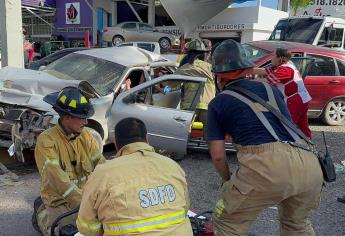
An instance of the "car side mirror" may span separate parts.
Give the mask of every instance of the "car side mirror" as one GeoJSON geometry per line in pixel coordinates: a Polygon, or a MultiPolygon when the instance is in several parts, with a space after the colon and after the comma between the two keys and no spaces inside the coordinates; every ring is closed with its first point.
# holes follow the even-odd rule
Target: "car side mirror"
{"type": "Polygon", "coordinates": [[[135,103],[136,100],[136,96],[133,94],[129,94],[128,96],[123,99],[123,102],[128,104],[129,103],[135,103]]]}
{"type": "Polygon", "coordinates": [[[45,69],[46,67],[47,66],[43,65],[39,67],[39,71],[41,71],[45,69]]]}

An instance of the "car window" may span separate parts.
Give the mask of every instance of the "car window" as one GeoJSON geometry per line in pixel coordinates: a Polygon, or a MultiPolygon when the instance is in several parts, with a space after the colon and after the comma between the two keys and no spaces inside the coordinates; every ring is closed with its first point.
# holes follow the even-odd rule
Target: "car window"
{"type": "Polygon", "coordinates": [[[265,57],[272,53],[272,52],[265,50],[261,48],[256,47],[249,44],[243,44],[243,46],[246,52],[248,59],[255,63],[259,61],[265,57]]]}
{"type": "Polygon", "coordinates": [[[143,103],[154,106],[158,107],[174,109],[181,110],[192,110],[192,102],[195,98],[200,87],[200,83],[196,82],[177,81],[175,80],[171,81],[167,80],[168,81],[163,81],[155,84],[147,88],[143,89],[139,91],[135,94],[135,103],[143,103]],[[183,93],[188,87],[188,95],[183,93]],[[182,108],[181,104],[181,100],[185,104],[182,108]]]}
{"type": "Polygon", "coordinates": [[[154,44],[146,43],[138,43],[138,47],[149,51],[152,52],[154,52],[155,48],[155,45],[154,44]]]}
{"type": "Polygon", "coordinates": [[[132,30],[136,30],[136,23],[126,23],[125,24],[124,23],[122,27],[123,29],[132,30]]]}
{"type": "Polygon", "coordinates": [[[60,79],[67,80],[73,80],[86,81],[93,86],[96,91],[101,95],[104,96],[112,92],[117,82],[121,79],[122,75],[126,68],[125,66],[112,62],[95,57],[87,55],[74,53],[68,55],[63,58],[61,58],[47,66],[44,71],[60,79]]]}
{"type": "Polygon", "coordinates": [[[320,45],[332,47],[341,47],[342,45],[343,36],[344,30],[341,28],[337,28],[325,27],[323,31],[318,42],[318,45],[320,45]]]}
{"type": "Polygon", "coordinates": [[[133,46],[133,43],[123,43],[119,45],[118,46],[118,47],[129,46],[133,46]]]}
{"type": "Polygon", "coordinates": [[[307,74],[309,76],[335,76],[335,66],[334,59],[329,57],[319,55],[307,54],[307,57],[313,59],[314,59],[314,61],[307,74]]]}
{"type": "Polygon", "coordinates": [[[150,25],[139,23],[139,30],[146,31],[153,31],[153,29],[150,25]]]}
{"type": "Polygon", "coordinates": [[[336,60],[337,62],[338,67],[340,76],[345,76],[345,62],[340,60],[336,60]]]}

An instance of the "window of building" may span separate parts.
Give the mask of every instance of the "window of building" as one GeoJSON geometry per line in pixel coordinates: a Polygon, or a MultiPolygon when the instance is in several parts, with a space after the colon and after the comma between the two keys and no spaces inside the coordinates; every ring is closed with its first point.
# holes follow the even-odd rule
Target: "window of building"
{"type": "Polygon", "coordinates": [[[161,4],[160,1],[155,1],[155,26],[175,26],[175,24],[169,15],[161,4]]]}

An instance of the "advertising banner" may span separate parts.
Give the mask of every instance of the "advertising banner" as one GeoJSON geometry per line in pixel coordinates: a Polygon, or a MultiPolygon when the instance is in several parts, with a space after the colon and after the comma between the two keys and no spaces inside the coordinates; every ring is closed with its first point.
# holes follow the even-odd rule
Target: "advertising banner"
{"type": "Polygon", "coordinates": [[[66,3],[65,6],[66,24],[80,24],[80,3],[78,2],[74,2],[72,3],[66,3]]]}
{"type": "Polygon", "coordinates": [[[328,16],[344,18],[345,16],[345,0],[310,0],[310,5],[306,8],[298,10],[297,13],[298,16],[328,16]]]}

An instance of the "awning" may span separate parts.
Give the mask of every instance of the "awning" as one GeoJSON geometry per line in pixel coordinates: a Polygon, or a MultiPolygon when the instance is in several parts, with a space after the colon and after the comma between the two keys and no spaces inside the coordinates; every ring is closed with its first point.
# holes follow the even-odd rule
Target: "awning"
{"type": "Polygon", "coordinates": [[[34,16],[40,19],[47,24],[52,27],[54,26],[49,22],[42,18],[44,16],[54,16],[55,14],[56,9],[55,8],[47,7],[35,6],[27,5],[23,5],[21,6],[22,10],[22,14],[23,18],[28,17],[34,16]]]}

